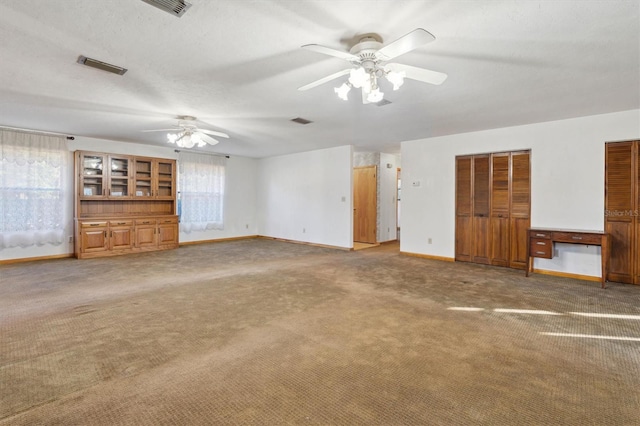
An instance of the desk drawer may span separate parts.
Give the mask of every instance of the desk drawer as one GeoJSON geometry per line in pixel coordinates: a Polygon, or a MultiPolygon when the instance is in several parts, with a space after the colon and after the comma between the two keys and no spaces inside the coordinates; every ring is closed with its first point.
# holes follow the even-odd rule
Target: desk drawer
{"type": "Polygon", "coordinates": [[[552,257],[552,252],[553,244],[550,239],[536,238],[532,238],[530,241],[530,257],[544,258],[551,259],[552,257]]]}
{"type": "Polygon", "coordinates": [[[553,240],[557,242],[570,243],[589,244],[600,245],[602,240],[602,236],[597,234],[589,234],[566,232],[553,232],[553,240]]]}
{"type": "Polygon", "coordinates": [[[538,239],[542,238],[543,239],[551,239],[551,233],[546,231],[540,231],[530,230],[529,233],[531,239],[535,239],[534,238],[538,239]]]}

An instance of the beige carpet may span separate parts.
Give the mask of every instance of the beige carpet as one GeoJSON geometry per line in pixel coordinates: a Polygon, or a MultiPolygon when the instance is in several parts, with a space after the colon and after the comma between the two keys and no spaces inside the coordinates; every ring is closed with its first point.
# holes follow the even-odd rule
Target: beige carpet
{"type": "Polygon", "coordinates": [[[640,287],[612,283],[603,291],[597,283],[537,275],[526,279],[521,271],[400,256],[397,245],[386,245],[362,251],[348,252],[260,239],[185,247],[171,251],[105,259],[48,261],[0,266],[0,425],[126,425],[198,424],[313,425],[492,425],[555,424],[584,425],[640,425],[640,287]],[[620,315],[615,317],[585,317],[574,312],[620,315]]]}

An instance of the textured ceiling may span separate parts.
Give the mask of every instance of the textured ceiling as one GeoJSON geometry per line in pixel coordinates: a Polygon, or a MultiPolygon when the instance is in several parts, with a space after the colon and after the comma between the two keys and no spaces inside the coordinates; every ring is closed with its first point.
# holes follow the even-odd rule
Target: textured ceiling
{"type": "Polygon", "coordinates": [[[261,157],[352,144],[359,150],[398,152],[401,141],[427,137],[640,108],[640,1],[449,1],[313,1],[189,0],[194,5],[179,19],[138,0],[19,0],[0,0],[0,126],[34,129],[99,138],[159,145],[166,144],[164,133],[144,133],[140,130],[172,127],[176,115],[194,115],[204,122],[201,127],[228,133],[231,138],[205,150],[254,157],[261,157]],[[408,80],[398,92],[383,86],[389,106],[363,105],[357,95],[341,102],[332,91],[340,79],[301,93],[296,88],[346,67],[346,62],[299,48],[311,42],[348,51],[360,34],[377,32],[387,44],[416,28],[423,28],[435,35],[436,41],[395,59],[399,62],[447,73],[449,77],[440,87],[408,80]],[[129,69],[122,77],[75,63],[80,54],[129,69]],[[314,122],[303,126],[288,120],[301,116],[314,122]]]}

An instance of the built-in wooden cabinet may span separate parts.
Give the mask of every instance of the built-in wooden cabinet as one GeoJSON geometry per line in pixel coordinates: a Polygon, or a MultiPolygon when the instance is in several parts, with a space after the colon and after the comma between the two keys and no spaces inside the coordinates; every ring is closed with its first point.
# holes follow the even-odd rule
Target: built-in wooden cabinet
{"type": "Polygon", "coordinates": [[[176,160],[78,151],[75,156],[76,174],[76,189],[75,222],[76,222],[75,251],[76,257],[83,258],[119,255],[134,252],[178,248],[179,227],[176,212],[176,160]]]}
{"type": "Polygon", "coordinates": [[[530,151],[520,151],[456,157],[456,260],[523,269],[527,266],[527,232],[530,222],[530,151]]]}
{"type": "Polygon", "coordinates": [[[623,142],[607,143],[605,150],[605,230],[610,236],[610,254],[607,279],[611,281],[636,284],[640,284],[640,140],[623,142]]]}

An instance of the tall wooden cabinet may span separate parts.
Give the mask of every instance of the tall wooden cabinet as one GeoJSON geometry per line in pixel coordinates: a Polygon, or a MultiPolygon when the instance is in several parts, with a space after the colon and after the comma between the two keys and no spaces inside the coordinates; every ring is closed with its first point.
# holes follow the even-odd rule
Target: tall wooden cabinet
{"type": "Polygon", "coordinates": [[[456,157],[456,260],[525,269],[527,260],[526,256],[527,232],[530,222],[530,151],[519,151],[456,157]]]}
{"type": "Polygon", "coordinates": [[[605,230],[610,236],[610,255],[607,279],[611,281],[635,284],[640,284],[640,140],[623,142],[607,143],[605,150],[605,230]]]}
{"type": "Polygon", "coordinates": [[[119,255],[135,252],[177,248],[179,231],[176,213],[176,160],[77,151],[75,157],[76,194],[75,199],[75,255],[79,258],[86,258],[119,255]]]}

